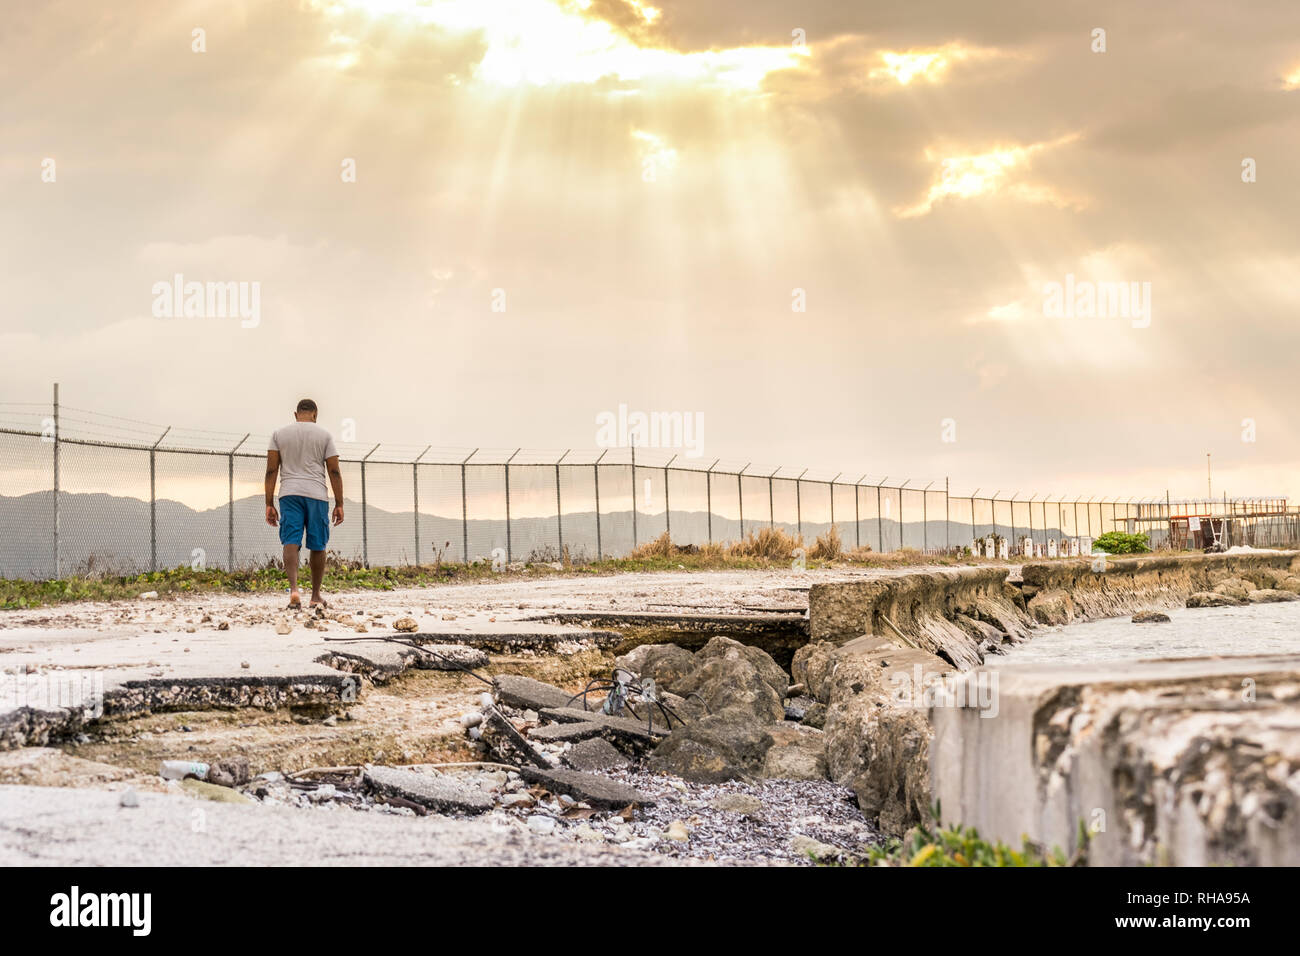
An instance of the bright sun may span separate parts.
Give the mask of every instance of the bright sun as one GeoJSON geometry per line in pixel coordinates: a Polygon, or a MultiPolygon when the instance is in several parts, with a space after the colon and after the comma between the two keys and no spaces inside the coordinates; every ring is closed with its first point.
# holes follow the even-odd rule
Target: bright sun
{"type": "MultiPolygon", "coordinates": [[[[606,22],[583,15],[591,0],[311,0],[313,7],[335,16],[348,10],[361,10],[374,17],[400,18],[452,32],[482,34],[487,49],[476,69],[475,79],[491,85],[504,86],[593,83],[610,77],[628,83],[686,80],[733,89],[756,89],[768,73],[799,66],[809,54],[805,46],[756,46],[683,53],[665,49],[641,47],[606,22]]],[[[658,22],[662,13],[650,4],[633,0],[622,0],[646,25],[658,22]]],[[[355,61],[345,54],[339,62],[343,68],[355,61]]]]}

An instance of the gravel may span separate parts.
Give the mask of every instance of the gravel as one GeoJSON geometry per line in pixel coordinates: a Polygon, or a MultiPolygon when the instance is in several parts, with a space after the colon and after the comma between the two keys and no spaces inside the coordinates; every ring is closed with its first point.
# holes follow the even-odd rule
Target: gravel
{"type": "MultiPolygon", "coordinates": [[[[862,856],[868,846],[881,843],[881,836],[863,817],[850,790],[828,781],[765,780],[751,783],[736,781],[715,785],[694,784],[635,768],[597,774],[641,791],[657,803],[621,811],[603,811],[564,795],[549,794],[541,787],[523,790],[520,781],[498,771],[452,771],[444,775],[467,790],[479,790],[491,796],[497,806],[482,819],[548,839],[591,844],[605,843],[635,850],[647,850],[682,862],[705,861],[733,864],[814,864],[805,847],[821,844],[824,859],[832,847],[846,863],[862,856]]],[[[382,802],[362,790],[349,790],[346,777],[315,781],[256,780],[250,790],[266,804],[336,812],[343,809],[406,816],[418,816],[417,809],[382,802]]],[[[432,816],[463,819],[464,813],[444,812],[432,816]]],[[[431,768],[422,773],[444,776],[431,768]]]]}

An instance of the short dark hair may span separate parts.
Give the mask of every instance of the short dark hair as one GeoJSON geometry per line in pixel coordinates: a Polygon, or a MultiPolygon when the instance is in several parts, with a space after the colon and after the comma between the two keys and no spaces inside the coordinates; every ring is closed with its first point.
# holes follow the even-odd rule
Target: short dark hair
{"type": "Polygon", "coordinates": [[[318,409],[316,404],[312,399],[304,398],[297,403],[296,412],[301,413],[317,413],[318,409]]]}

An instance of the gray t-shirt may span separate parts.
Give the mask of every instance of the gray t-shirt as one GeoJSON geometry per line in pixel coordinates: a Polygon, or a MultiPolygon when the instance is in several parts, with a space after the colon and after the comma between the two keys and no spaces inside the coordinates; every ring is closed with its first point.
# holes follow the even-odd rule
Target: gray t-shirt
{"type": "Polygon", "coordinates": [[[280,453],[280,497],[295,495],[328,501],[330,497],[325,463],[327,458],[338,455],[333,438],[327,430],[315,423],[296,421],[276,430],[271,436],[269,449],[280,453]]]}

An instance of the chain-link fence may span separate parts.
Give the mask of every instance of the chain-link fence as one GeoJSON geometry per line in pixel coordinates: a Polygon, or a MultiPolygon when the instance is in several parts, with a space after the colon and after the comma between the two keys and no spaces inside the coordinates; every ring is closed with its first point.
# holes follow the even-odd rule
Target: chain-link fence
{"type": "MultiPolygon", "coordinates": [[[[580,562],[622,556],[665,533],[678,545],[724,544],[769,527],[812,542],[835,527],[845,548],[887,552],[905,548],[933,554],[966,547],[988,555],[1045,557],[1090,552],[1092,540],[1109,531],[1149,533],[1153,546],[1246,543],[1272,547],[1295,542],[1297,516],[1282,497],[1174,502],[1166,499],[1091,500],[950,493],[949,483],[876,480],[712,461],[628,448],[563,453],[426,449],[403,460],[381,444],[354,455],[341,448],[346,521],[332,530],[329,548],[343,559],[376,566],[475,561],[580,562]],[[1234,515],[1216,531],[1206,515],[1234,515]]],[[[0,576],[38,579],[98,571],[119,574],[184,566],[236,569],[262,565],[281,552],[277,533],[264,523],[265,456],[247,436],[218,450],[212,433],[161,432],[154,441],[98,440],[44,415],[30,428],[0,428],[0,576]]],[[[99,424],[71,416],[63,422],[99,424]]]]}

